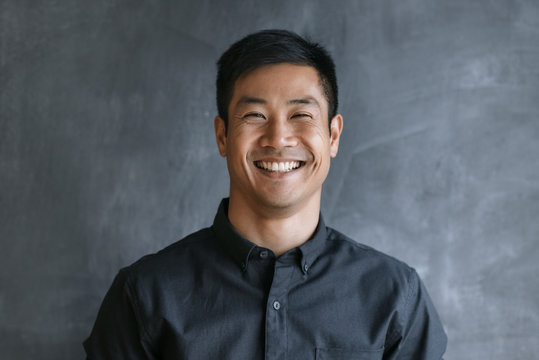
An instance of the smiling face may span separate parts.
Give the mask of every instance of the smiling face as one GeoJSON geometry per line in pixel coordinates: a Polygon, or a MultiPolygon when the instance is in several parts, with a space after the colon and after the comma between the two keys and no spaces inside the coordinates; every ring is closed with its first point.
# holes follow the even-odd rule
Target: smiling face
{"type": "Polygon", "coordinates": [[[314,67],[289,64],[286,63],[261,67],[241,77],[236,81],[228,113],[228,127],[226,131],[223,119],[216,117],[215,122],[215,130],[220,154],[226,158],[230,177],[230,199],[255,209],[300,211],[305,206],[319,206],[322,186],[330,168],[330,157],[336,157],[343,120],[339,114],[334,117],[330,128],[328,121],[328,103],[323,93],[318,74],[314,67]]]}

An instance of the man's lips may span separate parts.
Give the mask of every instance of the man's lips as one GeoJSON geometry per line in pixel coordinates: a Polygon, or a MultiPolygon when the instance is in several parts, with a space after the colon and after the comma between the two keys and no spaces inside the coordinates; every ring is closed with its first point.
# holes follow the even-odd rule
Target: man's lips
{"type": "Polygon", "coordinates": [[[259,161],[255,161],[254,164],[257,168],[268,171],[273,172],[288,172],[296,169],[302,166],[305,163],[302,161],[265,161],[261,160],[259,161]]]}

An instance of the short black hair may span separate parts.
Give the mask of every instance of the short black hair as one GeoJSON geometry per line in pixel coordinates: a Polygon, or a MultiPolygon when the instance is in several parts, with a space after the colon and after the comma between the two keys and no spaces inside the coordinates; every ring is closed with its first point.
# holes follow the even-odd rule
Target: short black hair
{"type": "Polygon", "coordinates": [[[338,100],[338,89],[334,63],[328,52],[319,44],[309,41],[295,33],[284,30],[263,30],[247,36],[230,46],[228,50],[223,53],[217,63],[218,68],[216,85],[217,91],[217,104],[219,116],[224,119],[226,128],[228,124],[228,107],[232,97],[235,83],[239,77],[258,68],[266,65],[286,63],[311,66],[317,70],[325,97],[328,102],[328,118],[329,122],[337,114],[338,100]]]}

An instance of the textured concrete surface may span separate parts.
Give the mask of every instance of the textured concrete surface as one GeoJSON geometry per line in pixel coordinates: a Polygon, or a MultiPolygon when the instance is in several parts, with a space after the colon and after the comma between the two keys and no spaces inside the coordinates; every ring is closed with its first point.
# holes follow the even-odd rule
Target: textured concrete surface
{"type": "Polygon", "coordinates": [[[323,43],[335,56],[340,81],[341,109],[345,122],[341,148],[325,187],[323,210],[327,223],[356,239],[404,260],[420,272],[444,322],[450,339],[446,359],[533,359],[539,351],[539,221],[539,5],[535,0],[425,1],[207,1],[187,2],[107,1],[1,1],[0,6],[0,355],[1,359],[83,359],[82,341],[89,333],[101,299],[118,269],[212,222],[219,199],[227,194],[228,184],[225,162],[218,156],[213,134],[215,61],[231,42],[252,31],[274,27],[291,29],[323,43]]]}

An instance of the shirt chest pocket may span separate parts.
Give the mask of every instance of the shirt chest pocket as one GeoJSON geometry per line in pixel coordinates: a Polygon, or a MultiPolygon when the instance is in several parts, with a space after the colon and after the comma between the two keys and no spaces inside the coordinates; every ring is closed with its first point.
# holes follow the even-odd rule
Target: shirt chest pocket
{"type": "Polygon", "coordinates": [[[375,350],[365,350],[359,351],[343,349],[335,348],[316,348],[316,360],[378,360],[382,359],[383,353],[383,349],[375,350]]]}

